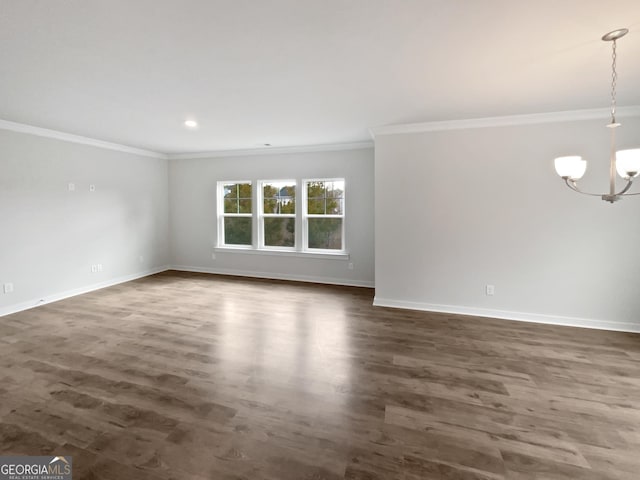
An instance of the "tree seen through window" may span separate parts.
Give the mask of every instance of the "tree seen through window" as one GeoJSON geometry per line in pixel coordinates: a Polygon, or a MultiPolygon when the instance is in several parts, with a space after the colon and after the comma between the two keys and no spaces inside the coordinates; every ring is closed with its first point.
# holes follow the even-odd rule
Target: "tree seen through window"
{"type": "Polygon", "coordinates": [[[316,249],[343,250],[343,240],[342,236],[343,230],[344,200],[344,180],[334,180],[332,181],[308,181],[306,185],[307,193],[307,230],[308,249],[316,249]]]}
{"type": "Polygon", "coordinates": [[[263,182],[263,223],[264,245],[270,247],[294,247],[295,243],[296,183],[294,179],[290,181],[281,181],[263,182]]]}

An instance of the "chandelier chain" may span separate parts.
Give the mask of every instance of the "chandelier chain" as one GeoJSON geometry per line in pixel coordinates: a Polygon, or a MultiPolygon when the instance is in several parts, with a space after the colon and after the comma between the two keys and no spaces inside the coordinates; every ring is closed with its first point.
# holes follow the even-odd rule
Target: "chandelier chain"
{"type": "Polygon", "coordinates": [[[612,75],[611,98],[611,123],[614,124],[616,123],[615,112],[616,114],[616,93],[617,77],[616,62],[617,58],[616,51],[616,42],[615,39],[612,43],[612,75]]]}

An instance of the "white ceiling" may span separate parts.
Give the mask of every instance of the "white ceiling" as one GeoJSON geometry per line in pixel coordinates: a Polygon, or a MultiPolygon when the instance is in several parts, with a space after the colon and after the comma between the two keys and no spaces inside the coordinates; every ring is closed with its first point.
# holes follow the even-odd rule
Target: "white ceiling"
{"type": "Polygon", "coordinates": [[[625,26],[632,32],[618,43],[619,105],[640,105],[640,0],[95,0],[0,0],[0,118],[7,120],[165,153],[257,148],[268,142],[276,147],[354,142],[370,139],[367,128],[383,125],[608,107],[610,75],[610,45],[599,40],[605,32],[625,26]],[[182,126],[185,118],[197,118],[201,127],[191,132],[182,126]]]}

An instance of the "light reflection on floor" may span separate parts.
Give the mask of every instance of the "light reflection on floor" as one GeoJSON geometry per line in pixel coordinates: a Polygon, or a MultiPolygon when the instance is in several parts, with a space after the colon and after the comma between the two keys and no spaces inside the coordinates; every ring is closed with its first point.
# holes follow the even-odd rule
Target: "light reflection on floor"
{"type": "Polygon", "coordinates": [[[347,334],[347,317],[342,303],[331,295],[320,295],[308,302],[291,304],[286,301],[268,302],[264,312],[248,311],[237,303],[239,299],[225,299],[222,306],[223,312],[219,326],[220,337],[215,347],[218,351],[216,356],[225,363],[219,367],[240,371],[252,365],[252,370],[248,372],[256,383],[265,382],[274,385],[296,383],[313,393],[322,394],[333,393],[339,387],[350,382],[350,346],[347,334]]]}

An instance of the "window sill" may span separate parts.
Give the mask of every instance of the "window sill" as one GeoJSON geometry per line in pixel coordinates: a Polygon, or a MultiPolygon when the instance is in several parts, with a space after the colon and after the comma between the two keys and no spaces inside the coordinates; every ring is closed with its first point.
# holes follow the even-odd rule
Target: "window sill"
{"type": "Polygon", "coordinates": [[[288,257],[295,257],[321,259],[344,260],[350,260],[350,253],[340,252],[333,253],[325,252],[301,251],[275,250],[276,249],[260,249],[236,247],[214,247],[214,253],[235,253],[255,255],[283,256],[288,257]]]}

